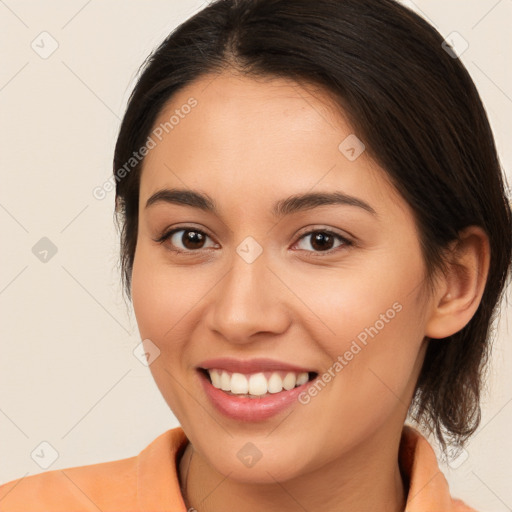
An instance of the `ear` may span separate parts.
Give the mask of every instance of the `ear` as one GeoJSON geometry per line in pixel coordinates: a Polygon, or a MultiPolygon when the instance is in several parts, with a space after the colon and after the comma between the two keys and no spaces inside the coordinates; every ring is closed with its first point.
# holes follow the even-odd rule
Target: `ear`
{"type": "Polygon", "coordinates": [[[490,247],[488,237],[484,230],[477,226],[470,226],[460,232],[460,238],[449,246],[447,257],[448,263],[446,273],[439,277],[431,303],[430,316],[427,320],[425,336],[432,338],[444,338],[456,333],[466,326],[476,312],[483,294],[489,270],[490,258],[490,247]]]}

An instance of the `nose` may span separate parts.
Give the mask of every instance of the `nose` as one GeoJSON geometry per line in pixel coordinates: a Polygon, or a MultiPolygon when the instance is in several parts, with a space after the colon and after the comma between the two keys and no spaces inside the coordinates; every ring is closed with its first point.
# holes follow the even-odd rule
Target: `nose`
{"type": "Polygon", "coordinates": [[[206,317],[206,321],[209,329],[216,332],[231,343],[244,344],[253,342],[257,334],[266,334],[267,336],[284,333],[290,325],[290,315],[291,307],[287,303],[293,295],[276,275],[277,272],[269,267],[264,251],[256,260],[250,263],[245,260],[236,253],[233,256],[230,267],[215,287],[210,298],[209,310],[206,317]]]}

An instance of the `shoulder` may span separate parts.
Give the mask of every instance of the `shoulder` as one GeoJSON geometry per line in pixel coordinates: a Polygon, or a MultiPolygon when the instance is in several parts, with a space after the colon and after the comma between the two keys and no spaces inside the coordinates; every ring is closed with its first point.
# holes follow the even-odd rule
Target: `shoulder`
{"type": "Polygon", "coordinates": [[[38,474],[19,478],[0,486],[0,509],[5,512],[27,510],[37,511],[64,510],[68,507],[72,506],[74,510],[86,511],[93,510],[97,511],[102,505],[108,504],[112,497],[123,495],[126,502],[134,501],[136,485],[136,472],[137,456],[119,460],[95,464],[48,471],[38,474]]]}
{"type": "Polygon", "coordinates": [[[452,503],[453,508],[453,512],[479,512],[472,508],[463,501],[461,499],[453,498],[452,503]]]}
{"type": "Polygon", "coordinates": [[[103,510],[135,510],[139,508],[140,494],[139,486],[148,484],[145,479],[164,474],[168,477],[172,477],[172,469],[177,451],[185,440],[183,432],[179,427],[162,434],[154,440],[136,456],[113,461],[48,471],[15,479],[0,486],[0,511],[5,512],[20,512],[29,510],[33,512],[61,512],[72,510],[76,512],[83,512],[103,510]]]}
{"type": "Polygon", "coordinates": [[[408,494],[406,510],[412,512],[429,512],[433,511],[460,512],[478,512],[463,501],[451,495],[448,482],[440,467],[434,450],[424,435],[410,425],[405,425],[402,432],[399,451],[399,459],[400,467],[408,488],[408,494]]]}

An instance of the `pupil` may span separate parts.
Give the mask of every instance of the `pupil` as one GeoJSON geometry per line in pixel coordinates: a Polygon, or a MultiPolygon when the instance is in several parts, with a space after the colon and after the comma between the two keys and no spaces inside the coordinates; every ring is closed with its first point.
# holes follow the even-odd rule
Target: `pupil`
{"type": "MultiPolygon", "coordinates": [[[[313,237],[312,246],[316,249],[323,250],[327,250],[331,248],[332,244],[332,236],[326,233],[322,232],[317,232],[313,237]]],[[[204,237],[201,233],[193,231],[186,231],[184,235],[184,240],[181,240],[187,248],[191,248],[188,246],[191,244],[193,249],[201,246],[204,241],[204,237]]]]}
{"type": "Polygon", "coordinates": [[[187,248],[195,248],[200,247],[202,242],[204,242],[204,238],[202,234],[194,231],[186,231],[184,234],[184,240],[182,240],[182,241],[187,248]],[[191,243],[192,247],[188,247],[191,243]]]}
{"type": "Polygon", "coordinates": [[[332,236],[323,232],[318,232],[314,235],[312,245],[315,249],[324,250],[328,250],[332,244],[332,236]]]}

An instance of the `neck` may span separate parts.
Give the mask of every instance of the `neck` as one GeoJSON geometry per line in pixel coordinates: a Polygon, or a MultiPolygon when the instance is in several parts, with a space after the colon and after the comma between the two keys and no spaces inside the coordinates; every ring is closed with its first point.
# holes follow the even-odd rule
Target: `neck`
{"type": "Polygon", "coordinates": [[[240,512],[259,512],[263,509],[267,512],[282,512],[302,510],[328,512],[348,511],[367,512],[404,512],[407,490],[403,484],[398,461],[398,455],[400,436],[385,436],[383,431],[379,431],[370,439],[365,439],[364,446],[358,446],[341,457],[311,472],[286,481],[269,484],[239,482],[235,479],[217,472],[189,443],[180,461],[179,472],[183,495],[188,510],[194,509],[200,512],[218,512],[226,510],[236,510],[240,512]]]}

